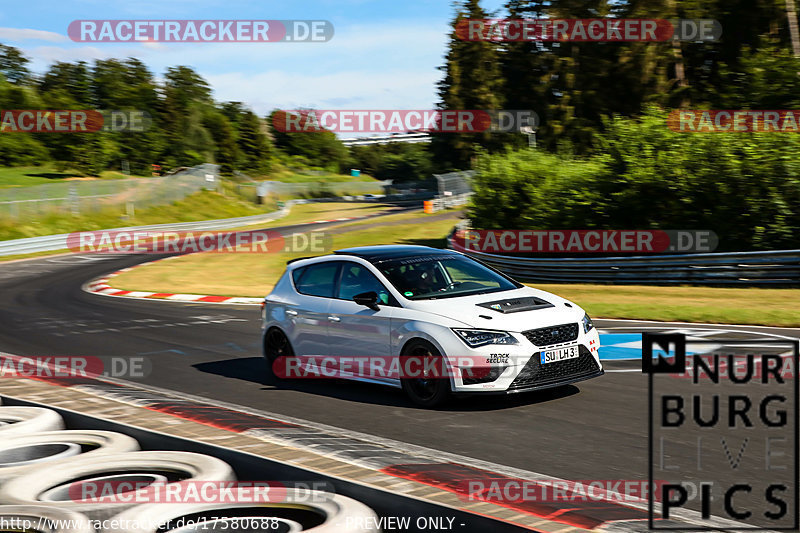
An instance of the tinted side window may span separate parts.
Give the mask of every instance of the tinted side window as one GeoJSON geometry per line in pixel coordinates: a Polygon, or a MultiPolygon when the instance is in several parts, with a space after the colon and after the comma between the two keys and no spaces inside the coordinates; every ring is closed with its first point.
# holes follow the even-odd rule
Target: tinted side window
{"type": "Polygon", "coordinates": [[[296,287],[305,269],[305,267],[295,269],[292,273],[292,278],[295,285],[296,287]]]}
{"type": "Polygon", "coordinates": [[[343,269],[340,282],[338,298],[348,300],[352,300],[354,296],[366,292],[373,291],[377,293],[381,302],[388,305],[390,299],[390,295],[386,289],[376,276],[366,268],[359,264],[347,262],[343,264],[343,269]]]}
{"type": "Polygon", "coordinates": [[[332,298],[334,294],[335,283],[340,263],[336,262],[327,262],[307,266],[303,268],[299,275],[294,277],[295,285],[297,292],[308,295],[332,298]]]}

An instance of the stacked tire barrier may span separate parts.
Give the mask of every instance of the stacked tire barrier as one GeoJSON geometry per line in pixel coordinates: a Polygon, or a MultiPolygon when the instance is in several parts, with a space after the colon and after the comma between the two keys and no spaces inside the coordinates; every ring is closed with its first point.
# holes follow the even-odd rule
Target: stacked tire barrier
{"type": "Polygon", "coordinates": [[[183,451],[142,451],[136,438],[113,431],[63,429],[67,426],[58,411],[40,407],[16,407],[0,406],[0,531],[22,531],[34,533],[197,533],[217,530],[266,531],[330,533],[378,531],[369,525],[377,522],[375,513],[366,505],[345,496],[315,490],[312,498],[308,492],[286,487],[279,499],[249,503],[129,503],[131,498],[112,501],[76,497],[76,489],[93,483],[120,486],[125,483],[138,488],[156,484],[166,487],[194,482],[230,482],[238,480],[234,469],[221,459],[205,454],[183,451]],[[98,522],[109,526],[96,529],[98,522]]]}

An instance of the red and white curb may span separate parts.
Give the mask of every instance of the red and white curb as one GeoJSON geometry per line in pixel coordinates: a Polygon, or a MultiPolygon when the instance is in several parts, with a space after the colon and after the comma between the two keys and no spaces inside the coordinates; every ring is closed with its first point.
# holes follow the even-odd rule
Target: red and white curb
{"type": "MultiPolygon", "coordinates": [[[[157,262],[178,258],[190,254],[177,255],[143,263],[113,272],[102,277],[90,281],[82,287],[86,292],[108,296],[126,298],[156,300],[237,305],[260,305],[264,299],[260,298],[211,295],[170,293],[139,291],[131,291],[114,288],[109,283],[111,279],[122,273],[130,271],[135,268],[157,262]]],[[[371,217],[368,215],[359,217],[345,217],[328,220],[318,220],[311,224],[325,224],[363,219],[371,217]]]]}
{"type": "MultiPolygon", "coordinates": [[[[204,303],[250,305],[260,305],[264,298],[254,298],[211,295],[168,293],[141,291],[131,291],[114,288],[109,285],[110,280],[120,274],[131,270],[137,267],[131,267],[116,271],[103,277],[92,280],[83,287],[85,291],[106,296],[141,299],[204,303]]],[[[157,260],[162,261],[181,256],[175,256],[157,260]]],[[[141,264],[143,265],[150,264],[156,261],[141,264]]]]}

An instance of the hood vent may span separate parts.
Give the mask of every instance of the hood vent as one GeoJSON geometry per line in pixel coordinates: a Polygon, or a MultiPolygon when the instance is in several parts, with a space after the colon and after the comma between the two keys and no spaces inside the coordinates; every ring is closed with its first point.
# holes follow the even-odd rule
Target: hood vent
{"type": "Polygon", "coordinates": [[[549,308],[554,306],[554,305],[540,298],[534,297],[522,297],[520,298],[506,299],[477,304],[477,306],[493,310],[504,314],[511,313],[549,308]]]}

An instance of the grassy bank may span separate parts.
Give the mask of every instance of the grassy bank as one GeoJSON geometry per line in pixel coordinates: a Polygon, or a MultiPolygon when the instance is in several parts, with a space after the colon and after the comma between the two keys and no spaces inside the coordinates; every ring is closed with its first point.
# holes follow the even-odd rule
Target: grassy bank
{"type": "MultiPolygon", "coordinates": [[[[62,171],[55,170],[53,166],[29,166],[27,167],[0,167],[0,188],[13,187],[22,187],[63,182],[70,179],[87,179],[82,173],[70,170],[62,171]]],[[[87,178],[90,179],[122,179],[140,176],[129,176],[117,171],[103,171],[99,178],[87,178]]]]}
{"type": "Polygon", "coordinates": [[[269,175],[260,177],[257,179],[278,181],[286,183],[315,183],[322,182],[326,183],[371,182],[375,181],[373,177],[363,173],[358,176],[352,176],[348,174],[320,173],[322,174],[301,173],[285,169],[279,169],[274,171],[269,175]]]}
{"type": "Polygon", "coordinates": [[[682,286],[675,287],[594,285],[586,284],[537,284],[536,287],[552,292],[579,303],[592,316],[608,318],[622,318],[648,320],[800,327],[800,315],[797,302],[800,298],[800,289],[781,289],[696,287],[682,286]]]}
{"type": "MultiPolygon", "coordinates": [[[[194,254],[167,261],[152,263],[122,274],[114,279],[114,287],[132,290],[146,287],[148,291],[260,297],[268,293],[283,271],[288,260],[299,257],[318,254],[300,251],[296,253],[262,253],[223,254],[207,253],[194,254]]],[[[341,225],[332,231],[332,249],[391,242],[403,244],[443,245],[444,238],[459,216],[458,211],[441,215],[426,215],[415,213],[385,217],[372,221],[341,225]]]]}
{"type": "MultiPolygon", "coordinates": [[[[352,203],[314,203],[295,206],[288,216],[269,222],[235,228],[235,230],[265,228],[294,224],[300,224],[313,222],[322,219],[328,220],[343,217],[361,216],[381,211],[387,208],[378,204],[352,203]]],[[[11,256],[0,256],[0,262],[10,261],[52,255],[65,254],[64,250],[41,252],[11,256]]],[[[194,198],[187,202],[182,204],[183,206],[196,207],[194,198]]],[[[147,213],[143,213],[141,218],[146,218],[147,213]]]]}
{"type": "Polygon", "coordinates": [[[67,213],[56,213],[29,220],[0,220],[0,240],[5,240],[65,233],[76,231],[104,229],[125,226],[132,226],[192,221],[253,215],[274,210],[274,208],[257,206],[210,191],[201,191],[171,204],[138,209],[132,217],[121,216],[119,207],[103,209],[74,216],[67,213]]]}

